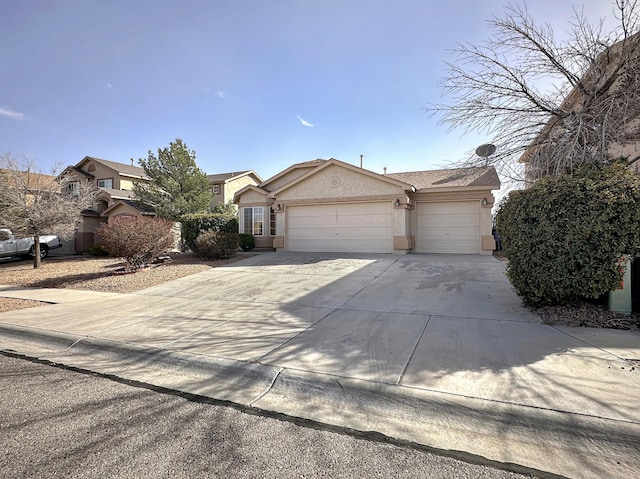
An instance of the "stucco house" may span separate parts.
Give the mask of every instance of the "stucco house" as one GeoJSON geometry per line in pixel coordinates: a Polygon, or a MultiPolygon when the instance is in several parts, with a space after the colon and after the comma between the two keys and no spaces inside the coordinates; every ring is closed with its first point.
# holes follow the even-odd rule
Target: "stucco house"
{"type": "Polygon", "coordinates": [[[593,161],[603,157],[627,157],[633,170],[640,173],[640,106],[638,102],[638,90],[640,86],[640,33],[636,33],[610,46],[593,59],[587,71],[575,84],[558,108],[554,109],[546,123],[519,159],[525,166],[525,184],[530,185],[538,179],[564,171],[565,164],[561,161],[573,157],[576,164],[593,161]]]}
{"type": "Polygon", "coordinates": [[[255,234],[257,247],[274,248],[279,251],[389,253],[450,253],[491,254],[495,246],[491,230],[491,211],[494,201],[492,191],[500,189],[500,182],[494,167],[482,167],[380,174],[332,158],[328,160],[321,159],[295,164],[257,185],[247,185],[235,194],[234,201],[239,207],[240,232],[255,234]]]}
{"type": "Polygon", "coordinates": [[[246,186],[251,185],[257,185],[263,181],[261,177],[253,170],[248,170],[244,171],[206,175],[211,185],[211,190],[212,194],[210,206],[212,210],[217,204],[221,203],[225,204],[233,200],[235,193],[246,186]]]}
{"type": "Polygon", "coordinates": [[[64,173],[73,175],[77,180],[68,185],[71,194],[75,184],[81,181],[93,184],[98,190],[93,207],[82,211],[80,220],[76,234],[74,246],[75,252],[80,253],[87,251],[95,243],[94,232],[101,222],[107,222],[110,217],[125,214],[136,215],[153,213],[148,206],[135,201],[132,189],[134,181],[151,181],[146,175],[143,168],[133,165],[106,160],[94,157],[87,156],[75,165],[67,168],[64,173]]]}
{"type": "MultiPolygon", "coordinates": [[[[93,207],[82,211],[74,242],[74,248],[77,253],[86,252],[95,242],[95,231],[100,223],[108,222],[109,218],[121,215],[154,215],[153,208],[136,200],[132,190],[134,181],[152,181],[146,175],[144,169],[133,164],[121,163],[94,157],[86,156],[77,164],[66,169],[64,174],[72,174],[79,181],[89,182],[99,189],[93,207]]],[[[225,203],[233,199],[235,192],[248,185],[258,185],[263,179],[252,170],[245,171],[208,175],[212,193],[211,208],[220,202],[225,203]]],[[[73,190],[75,184],[71,183],[68,189],[73,190]]]]}

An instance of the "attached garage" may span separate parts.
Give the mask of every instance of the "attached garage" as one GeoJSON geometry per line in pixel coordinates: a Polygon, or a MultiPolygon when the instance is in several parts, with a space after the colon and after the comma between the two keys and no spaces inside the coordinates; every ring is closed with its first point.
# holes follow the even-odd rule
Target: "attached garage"
{"type": "Polygon", "coordinates": [[[288,251],[312,252],[352,252],[375,253],[394,253],[393,236],[393,215],[392,202],[381,202],[345,203],[305,205],[294,205],[286,207],[286,233],[287,243],[286,247],[288,251]]]}
{"type": "Polygon", "coordinates": [[[456,253],[477,254],[481,253],[482,244],[481,221],[481,201],[448,201],[446,202],[417,202],[416,207],[416,252],[423,253],[456,253]]]}
{"type": "Polygon", "coordinates": [[[261,247],[272,247],[277,251],[350,253],[441,253],[492,254],[495,244],[491,231],[491,210],[494,204],[493,190],[500,189],[500,182],[494,167],[480,167],[379,174],[332,158],[328,160],[319,159],[295,164],[257,186],[250,185],[239,191],[234,198],[241,218],[246,219],[261,210],[263,222],[260,235],[255,238],[261,247]]]}

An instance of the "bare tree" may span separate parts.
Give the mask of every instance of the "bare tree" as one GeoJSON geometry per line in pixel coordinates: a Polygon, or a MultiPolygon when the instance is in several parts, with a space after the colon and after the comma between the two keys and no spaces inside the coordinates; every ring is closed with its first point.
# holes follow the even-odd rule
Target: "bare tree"
{"type": "Polygon", "coordinates": [[[82,210],[91,206],[94,200],[96,189],[91,185],[81,180],[68,171],[55,175],[55,168],[50,175],[41,173],[33,160],[18,160],[7,154],[0,156],[0,225],[11,228],[13,232],[25,236],[34,236],[34,268],[38,268],[41,264],[39,236],[45,234],[55,234],[67,240],[73,236],[82,210]]]}
{"type": "Polygon", "coordinates": [[[457,58],[456,63],[447,63],[447,73],[440,83],[451,103],[427,106],[427,111],[441,115],[441,122],[453,128],[463,128],[465,132],[480,131],[487,133],[496,147],[496,153],[487,158],[471,157],[463,162],[468,166],[492,164],[504,178],[520,181],[525,178],[521,162],[527,162],[527,179],[569,171],[581,164],[603,162],[621,153],[630,142],[640,142],[640,9],[637,0],[617,0],[612,5],[617,25],[612,31],[604,32],[603,20],[591,25],[583,15],[575,10],[567,41],[556,43],[551,25],[537,25],[525,8],[508,6],[504,18],[494,17],[489,23],[494,35],[482,45],[460,44],[453,50],[457,58]]]}

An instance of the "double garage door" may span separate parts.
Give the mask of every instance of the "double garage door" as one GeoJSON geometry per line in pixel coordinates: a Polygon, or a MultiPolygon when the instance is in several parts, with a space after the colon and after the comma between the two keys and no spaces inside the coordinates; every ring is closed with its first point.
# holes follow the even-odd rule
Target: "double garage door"
{"type": "Polygon", "coordinates": [[[372,203],[358,203],[294,206],[287,207],[286,216],[287,226],[286,244],[287,251],[313,252],[352,252],[375,253],[393,253],[393,212],[391,202],[376,202],[372,203]]]}
{"type": "MultiPolygon", "coordinates": [[[[287,223],[286,246],[287,251],[312,252],[351,252],[374,253],[393,253],[393,210],[391,202],[376,202],[372,203],[358,203],[292,206],[287,207],[286,218],[287,223]]],[[[450,201],[452,202],[416,203],[416,252],[425,253],[458,253],[477,254],[481,252],[480,201],[450,201]]]]}

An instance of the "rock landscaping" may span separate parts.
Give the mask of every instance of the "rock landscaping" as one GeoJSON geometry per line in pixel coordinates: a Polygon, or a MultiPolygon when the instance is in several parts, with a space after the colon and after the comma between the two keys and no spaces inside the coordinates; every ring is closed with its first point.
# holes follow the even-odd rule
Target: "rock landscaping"
{"type": "MultiPolygon", "coordinates": [[[[25,287],[50,288],[66,288],[106,292],[127,293],[139,290],[196,273],[251,256],[252,254],[240,253],[234,258],[217,261],[208,261],[188,253],[172,253],[169,259],[165,257],[146,268],[131,274],[117,274],[123,267],[123,263],[120,259],[112,258],[84,256],[53,257],[45,260],[40,268],[34,270],[32,262],[27,260],[6,262],[0,265],[0,285],[13,285],[25,287]]],[[[39,306],[44,304],[40,302],[6,298],[0,298],[0,312],[39,306]]]]}
{"type": "Polygon", "coordinates": [[[627,315],[609,311],[602,306],[586,303],[573,306],[551,306],[535,309],[534,312],[539,315],[545,324],[578,327],[607,328],[613,329],[636,330],[640,330],[640,315],[636,314],[627,315]]]}

